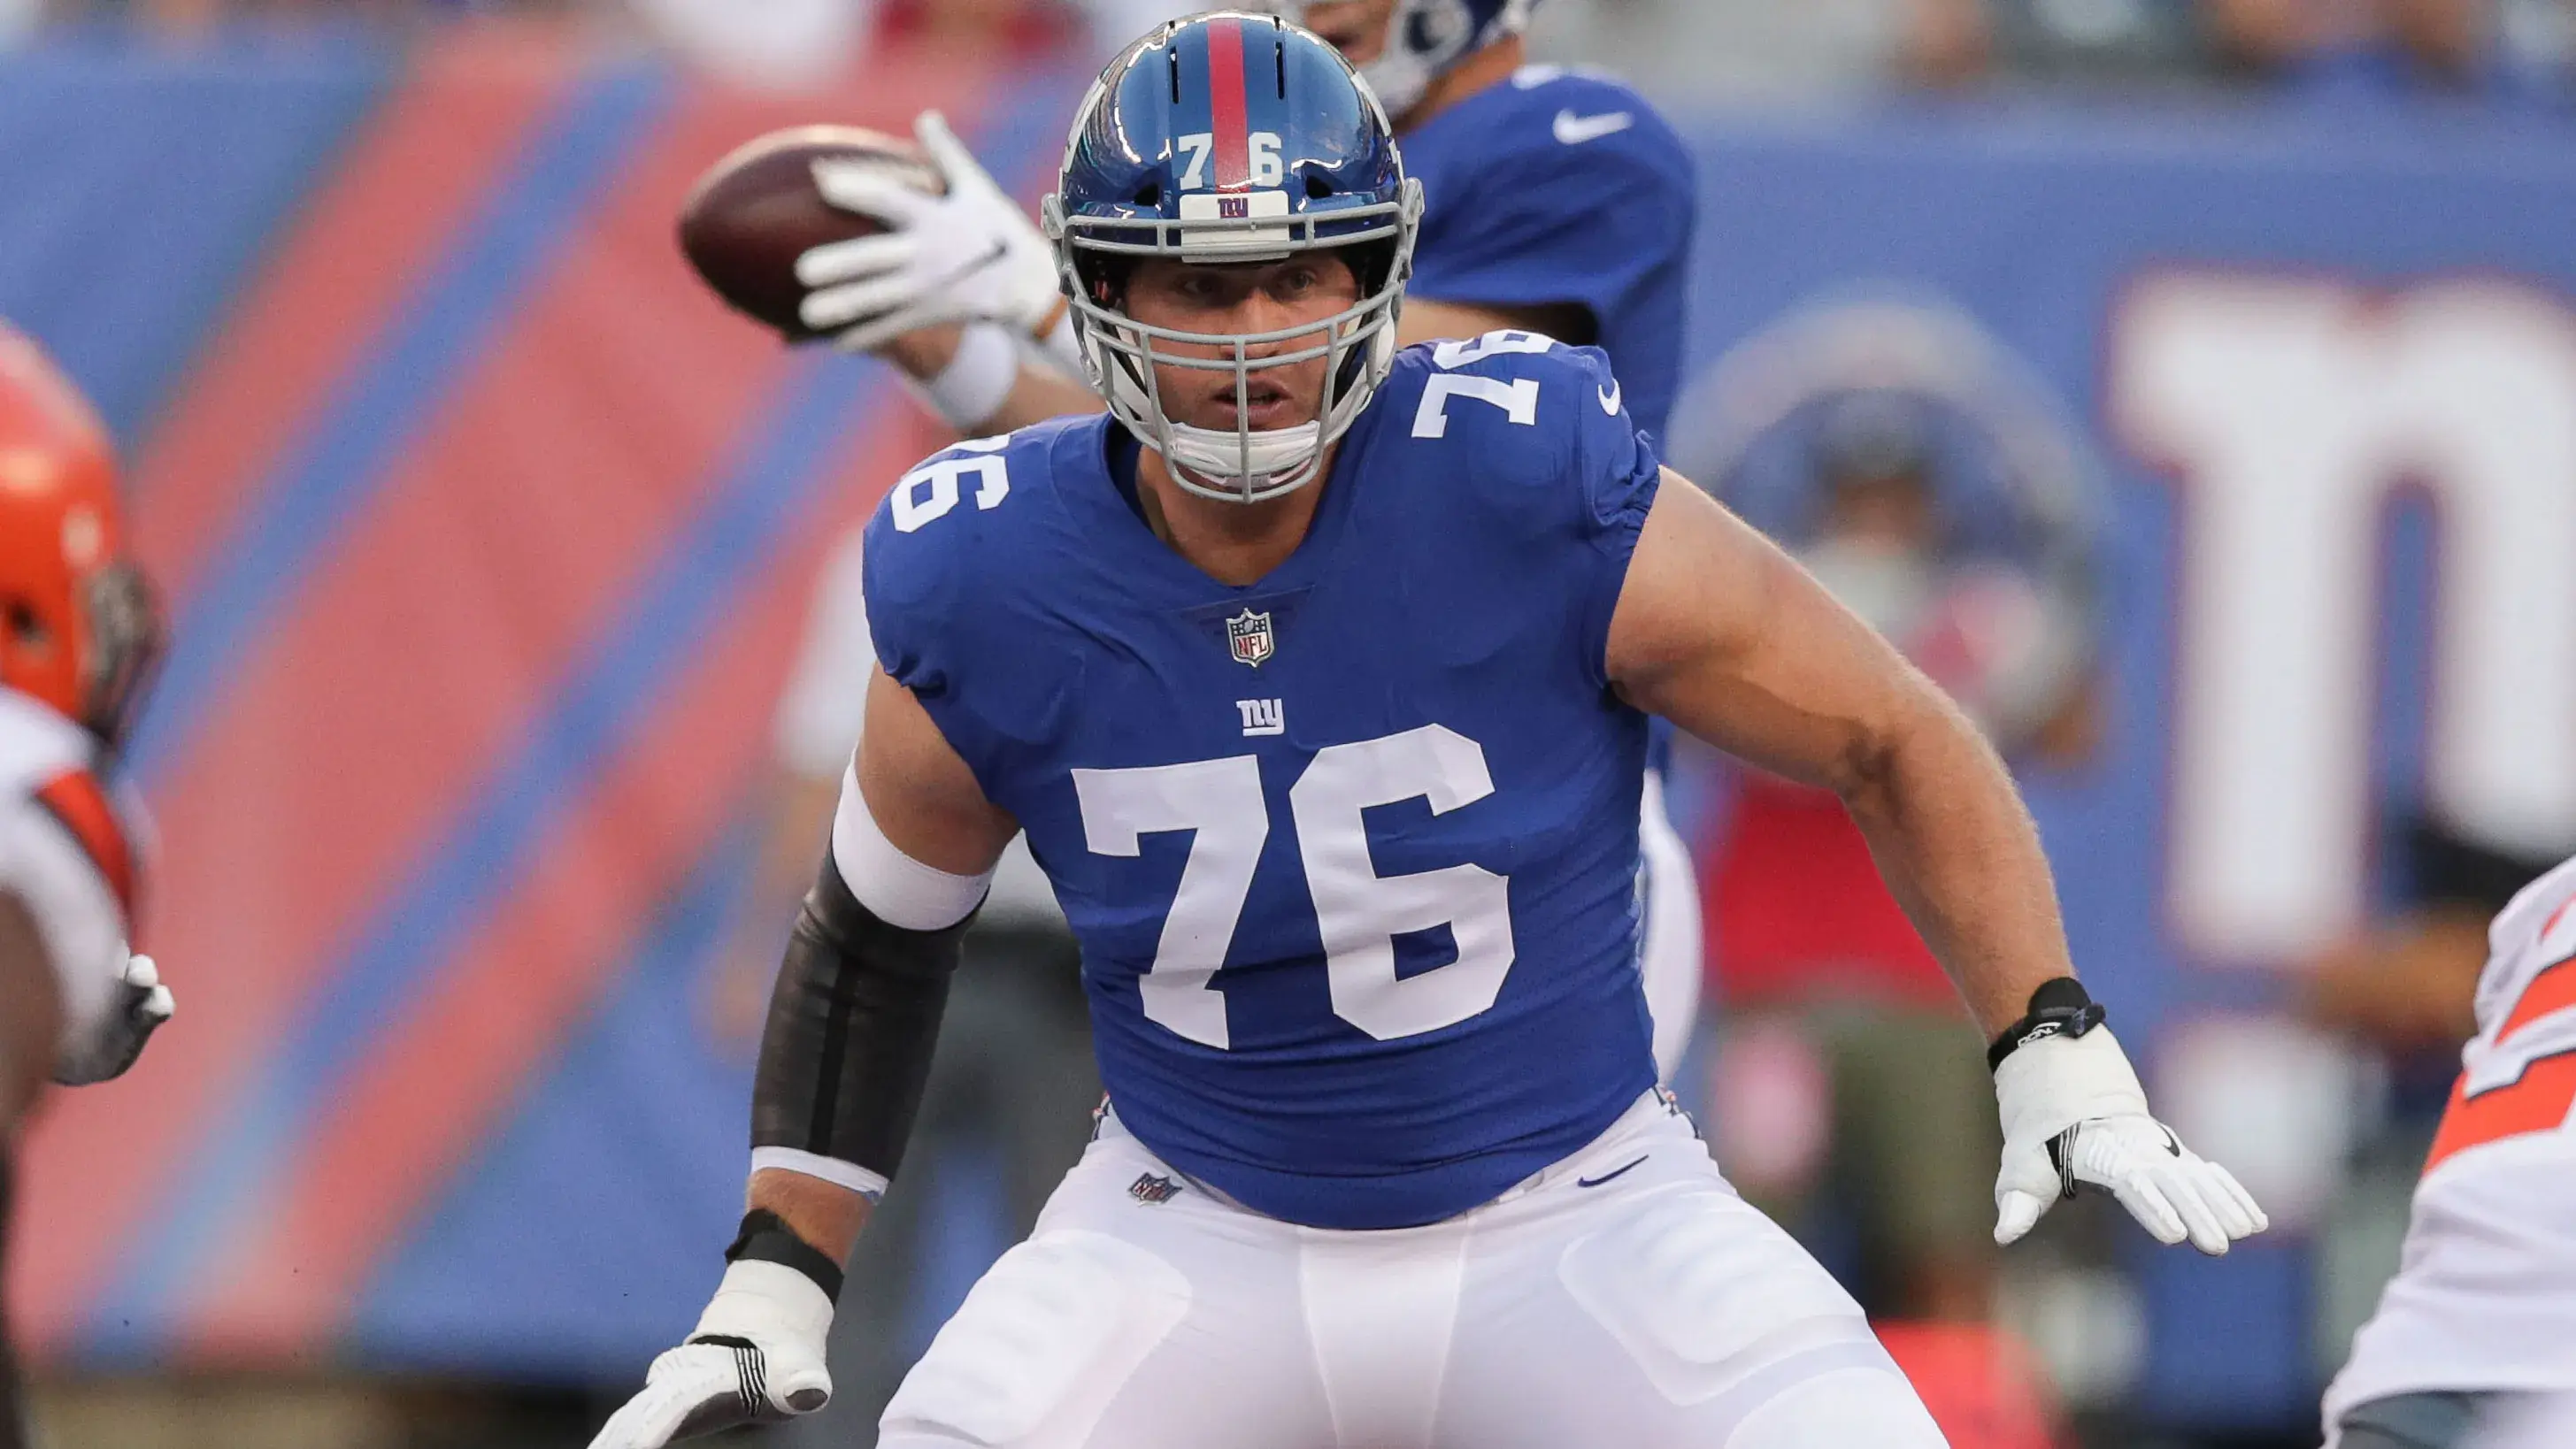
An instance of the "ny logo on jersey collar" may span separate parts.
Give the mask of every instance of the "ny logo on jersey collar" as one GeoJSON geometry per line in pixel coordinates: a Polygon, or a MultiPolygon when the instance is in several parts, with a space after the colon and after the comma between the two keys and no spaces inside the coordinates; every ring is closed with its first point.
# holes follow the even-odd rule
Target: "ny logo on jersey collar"
{"type": "Polygon", "coordinates": [[[1237,661],[1256,668],[1273,656],[1275,645],[1271,614],[1267,611],[1257,612],[1247,609],[1227,621],[1226,630],[1232,657],[1237,661]]]}

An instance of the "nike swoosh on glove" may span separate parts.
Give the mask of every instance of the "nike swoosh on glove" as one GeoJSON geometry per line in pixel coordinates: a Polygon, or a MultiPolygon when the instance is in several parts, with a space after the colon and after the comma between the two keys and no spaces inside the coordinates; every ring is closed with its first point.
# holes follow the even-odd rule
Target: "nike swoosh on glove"
{"type": "Polygon", "coordinates": [[[644,1387],[616,1412],[591,1441],[590,1449],[654,1449],[681,1440],[748,1424],[772,1424],[823,1408],[833,1392],[823,1353],[832,1313],[832,1300],[806,1275],[776,1262],[734,1261],[689,1340],[654,1359],[644,1387]]]}
{"type": "Polygon", "coordinates": [[[65,1086],[91,1085],[121,1076],[139,1057],[151,1036],[174,1015],[175,999],[170,989],[159,981],[156,964],[150,956],[129,954],[106,1019],[77,1050],[65,1054],[58,1062],[53,1080],[65,1086]]]}
{"type": "Polygon", "coordinates": [[[2087,1185],[2109,1191],[2157,1240],[2170,1245],[2187,1239],[2204,1254],[2223,1255],[2232,1242],[2265,1230],[2269,1219],[2228,1170],[2189,1151],[2169,1128],[2152,1117],[2136,1074],[2107,1027],[2096,1027],[2079,1035],[2058,1035],[2020,1045],[1996,1067],[1995,1077],[2005,1142],[1995,1193],[1998,1212],[1995,1239],[2000,1245],[2018,1241],[2056,1201],[2087,1185]]]}
{"type": "Polygon", "coordinates": [[[996,183],[935,110],[917,117],[916,136],[946,181],[945,195],[930,195],[865,162],[819,160],[813,167],[817,190],[830,205],[879,220],[886,232],[811,248],[798,258],[795,273],[809,292],[800,307],[800,319],[815,332],[834,333],[834,345],[851,353],[871,351],[910,331],[946,322],[995,321],[1028,339],[1055,314],[1060,296],[1054,250],[1027,214],[996,183]]]}

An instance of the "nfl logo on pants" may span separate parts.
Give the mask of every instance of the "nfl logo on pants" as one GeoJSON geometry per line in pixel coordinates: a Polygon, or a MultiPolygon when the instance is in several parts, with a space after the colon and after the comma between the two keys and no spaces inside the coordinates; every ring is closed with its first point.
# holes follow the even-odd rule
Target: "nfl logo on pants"
{"type": "Polygon", "coordinates": [[[1227,633],[1233,659],[1250,666],[1258,667],[1274,653],[1274,638],[1270,613],[1247,610],[1227,621],[1227,633]]]}

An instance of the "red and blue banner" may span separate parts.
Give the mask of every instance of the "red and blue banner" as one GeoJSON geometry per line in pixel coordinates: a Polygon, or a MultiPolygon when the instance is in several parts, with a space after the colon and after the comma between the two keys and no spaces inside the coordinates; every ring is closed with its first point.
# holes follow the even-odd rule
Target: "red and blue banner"
{"type": "MultiPolygon", "coordinates": [[[[937,103],[1005,179],[1035,193],[1085,76],[959,69],[892,52],[830,97],[777,103],[717,91],[653,59],[469,28],[405,54],[306,40],[174,54],[70,46],[0,57],[0,304],[92,391],[126,447],[140,548],[172,598],[176,645],[132,761],[162,828],[153,935],[182,1012],[130,1079],[58,1098],[24,1155],[13,1320],[58,1362],[383,1365],[533,1377],[630,1376],[692,1318],[737,1211],[746,1140],[747,1049],[712,1039],[700,1005],[748,854],[745,820],[808,585],[824,551],[930,438],[875,364],[782,347],[696,286],[671,240],[678,201],[696,172],[744,138],[788,121],[841,120],[896,131],[937,103]]],[[[2283,968],[2360,923],[2382,887],[2384,823],[2424,809],[2517,844],[2576,827],[2576,132],[2554,121],[2365,111],[2099,114],[1971,109],[1693,126],[1705,198],[1691,348],[1703,378],[1799,320],[1901,296],[1964,317],[2073,423],[2107,519],[2101,730],[2089,757],[2030,778],[2082,961],[2153,1074],[2210,1018],[2275,1002],[2283,968]]],[[[2145,1400],[2181,1417],[2294,1423],[2313,1400],[2304,1245],[2288,1232],[2217,1264],[2154,1256],[2145,1400]]],[[[1676,409],[1681,464],[1695,416],[1725,408],[1707,383],[1676,409]]]]}
{"type": "Polygon", "coordinates": [[[476,29],[399,58],[345,46],[228,48],[196,56],[53,50],[0,60],[0,186],[0,303],[96,394],[127,450],[140,551],[170,596],[175,644],[130,759],[161,827],[153,920],[188,1019],[125,1084],[57,1099],[25,1155],[15,1316],[44,1352],[84,1363],[376,1361],[539,1376],[632,1369],[642,1344],[669,1333],[738,1208],[748,1074],[745,1047],[710,1041],[693,1008],[742,853],[738,824],[821,555],[931,440],[880,368],[818,349],[794,352],[719,306],[688,274],[671,237],[680,198],[703,167],[754,133],[820,117],[904,132],[917,109],[943,105],[1001,176],[1033,182],[1052,161],[1083,75],[973,73],[893,55],[834,94],[789,104],[720,92],[659,62],[476,29]]]}

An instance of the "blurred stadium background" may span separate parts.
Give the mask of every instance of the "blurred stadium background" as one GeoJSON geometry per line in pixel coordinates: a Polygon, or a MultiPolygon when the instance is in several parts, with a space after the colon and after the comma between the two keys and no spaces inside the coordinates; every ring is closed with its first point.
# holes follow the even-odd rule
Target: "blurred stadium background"
{"type": "MultiPolygon", "coordinates": [[[[57,1099],[26,1150],[10,1312],[37,1354],[44,1442],[69,1449],[571,1446],[697,1311],[738,1209],[750,1044],[733,981],[778,700],[830,545],[934,435],[876,363],[783,349],[699,290],[670,240],[677,201],[705,164],[762,129],[823,118],[898,130],[936,103],[1006,181],[1035,197],[1097,59],[1174,5],[1009,0],[0,0],[0,312],[36,335],[96,398],[125,448],[143,555],[173,602],[176,646],[131,762],[163,832],[152,945],[183,999],[181,1019],[125,1081],[57,1099]]],[[[1815,530],[1838,397],[1899,395],[1946,559],[2001,561],[2048,617],[1945,616],[1956,679],[1981,682],[2055,637],[2014,751],[2058,869],[2078,957],[2184,1136],[2236,1169],[2273,1211],[2274,1233],[2211,1262],[2072,1213],[2002,1265],[1997,1318],[2038,1365],[2062,1421],[2037,1439],[2008,1403],[1959,1444],[2314,1445],[2316,1395],[2393,1265],[2412,1179],[2454,1066],[2485,911],[2576,835],[2576,4],[2539,0],[1547,0],[1535,54],[1623,70],[1673,113],[1702,163],[1689,393],[1668,451],[1771,527],[1815,530]]],[[[1732,1051],[1723,959],[1690,1092],[1768,1103],[1717,1121],[1721,1156],[1797,1157],[1820,1129],[1812,1061],[1732,1051]]],[[[1010,1234],[997,1152],[943,1174],[896,1331],[919,1344],[1010,1234]]],[[[1744,817],[1745,782],[1696,759],[1682,813],[1715,878],[1744,817]]],[[[1811,1238],[1838,1269],[1866,1272],[1870,1212],[1827,1196],[1811,1238]]],[[[1975,1378],[2014,1349],[1926,1347],[1923,1372],[1975,1378]]]]}

